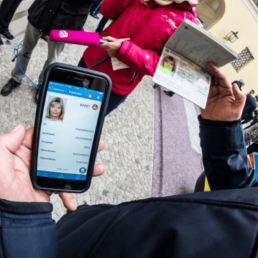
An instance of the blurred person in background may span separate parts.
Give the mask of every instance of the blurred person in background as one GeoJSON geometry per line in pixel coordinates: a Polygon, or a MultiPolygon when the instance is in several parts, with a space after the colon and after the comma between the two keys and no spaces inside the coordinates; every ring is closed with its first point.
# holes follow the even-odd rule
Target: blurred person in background
{"type": "Polygon", "coordinates": [[[253,114],[255,111],[257,107],[256,99],[255,99],[254,95],[255,91],[252,89],[246,96],[246,100],[243,112],[241,117],[242,123],[242,124],[250,122],[253,118],[253,114]]]}
{"type": "Polygon", "coordinates": [[[14,36],[10,33],[9,29],[9,25],[12,19],[15,12],[22,1],[23,0],[3,0],[0,6],[0,46],[4,44],[1,38],[2,37],[3,37],[8,40],[12,41],[14,38],[14,36]]]}
{"type": "Polygon", "coordinates": [[[104,0],[97,0],[99,1],[95,1],[92,6],[90,11],[90,15],[96,19],[100,19],[99,18],[97,15],[99,12],[101,4],[103,1],[104,0]]]}
{"type": "Polygon", "coordinates": [[[254,97],[255,91],[252,89],[248,94],[254,97]]]}
{"type": "MultiPolygon", "coordinates": [[[[8,96],[15,88],[19,87],[24,76],[25,76],[19,67],[21,66],[25,74],[33,51],[42,35],[49,35],[50,31],[55,29],[75,30],[82,30],[85,23],[92,4],[93,0],[57,0],[53,1],[43,0],[35,0],[28,11],[28,23],[24,37],[23,46],[19,54],[14,68],[11,74],[11,78],[3,87],[1,91],[1,96],[8,96]]],[[[48,56],[38,80],[38,87],[40,88],[43,78],[45,69],[51,64],[57,62],[64,48],[64,43],[58,42],[52,42],[48,41],[48,56]]],[[[37,101],[38,90],[35,96],[35,101],[37,101]]]]}
{"type": "MultiPolygon", "coordinates": [[[[104,0],[99,0],[101,1],[98,1],[94,3],[93,3],[90,14],[91,16],[97,19],[98,19],[100,18],[96,15],[99,13],[101,4],[103,1],[104,0]]],[[[104,17],[102,17],[96,29],[96,32],[100,34],[104,29],[105,26],[109,20],[110,19],[108,19],[104,17]]]]}

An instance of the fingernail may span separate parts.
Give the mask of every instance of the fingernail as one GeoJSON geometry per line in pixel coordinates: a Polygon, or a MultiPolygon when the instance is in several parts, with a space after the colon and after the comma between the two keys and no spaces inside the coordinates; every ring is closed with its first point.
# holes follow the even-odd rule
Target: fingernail
{"type": "Polygon", "coordinates": [[[77,205],[73,199],[72,203],[74,207],[73,206],[73,210],[76,210],[77,209],[77,205]]]}
{"type": "Polygon", "coordinates": [[[11,130],[10,133],[14,133],[18,131],[22,128],[22,127],[21,123],[20,125],[18,125],[11,130]]]}

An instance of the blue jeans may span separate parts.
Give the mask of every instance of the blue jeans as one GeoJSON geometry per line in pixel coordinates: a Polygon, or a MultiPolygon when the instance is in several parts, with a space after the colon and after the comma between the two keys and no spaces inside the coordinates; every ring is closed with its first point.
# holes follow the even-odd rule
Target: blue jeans
{"type": "MultiPolygon", "coordinates": [[[[120,95],[113,92],[111,92],[111,93],[106,114],[106,116],[112,112],[114,110],[121,104],[126,100],[127,96],[120,95]]],[[[83,59],[82,57],[78,65],[78,67],[87,68],[83,59]]]]}

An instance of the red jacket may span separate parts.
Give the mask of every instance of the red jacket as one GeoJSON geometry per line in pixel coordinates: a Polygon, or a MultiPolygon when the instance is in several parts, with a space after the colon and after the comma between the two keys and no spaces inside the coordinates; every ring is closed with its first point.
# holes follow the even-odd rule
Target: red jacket
{"type": "MultiPolygon", "coordinates": [[[[92,69],[98,71],[105,73],[111,78],[113,85],[112,91],[121,95],[129,95],[142,79],[144,75],[148,75],[153,76],[163,48],[165,44],[181,23],[186,18],[196,23],[196,14],[194,11],[194,6],[186,2],[179,4],[175,3],[165,6],[158,5],[154,0],[150,0],[146,3],[142,0],[104,0],[101,7],[101,12],[105,18],[117,18],[106,30],[101,33],[101,37],[107,36],[111,36],[118,39],[130,38],[130,41],[124,41],[116,57],[121,61],[130,67],[129,68],[113,71],[110,58],[92,69]]],[[[106,50],[98,47],[88,47],[84,53],[84,61],[87,67],[92,65],[104,58],[107,54],[106,50]]]]}

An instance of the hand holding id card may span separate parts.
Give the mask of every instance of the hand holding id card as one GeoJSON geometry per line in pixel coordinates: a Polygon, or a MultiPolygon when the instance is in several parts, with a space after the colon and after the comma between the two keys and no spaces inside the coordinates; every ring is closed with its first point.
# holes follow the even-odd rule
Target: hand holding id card
{"type": "Polygon", "coordinates": [[[153,78],[154,82],[180,95],[204,109],[207,101],[212,74],[206,69],[206,63],[209,61],[220,67],[236,59],[238,54],[232,50],[213,36],[213,35],[188,20],[184,20],[182,23],[166,44],[164,48],[158,65],[153,78]]]}

